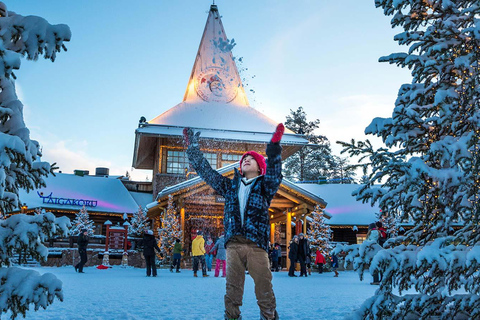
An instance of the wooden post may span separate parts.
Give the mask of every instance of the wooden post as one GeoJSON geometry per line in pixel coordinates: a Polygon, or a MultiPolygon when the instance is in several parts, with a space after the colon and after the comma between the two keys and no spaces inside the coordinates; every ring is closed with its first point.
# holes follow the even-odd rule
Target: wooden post
{"type": "Polygon", "coordinates": [[[306,238],[307,232],[307,220],[306,218],[308,217],[304,216],[303,219],[303,232],[306,238]]]}
{"type": "Polygon", "coordinates": [[[185,236],[185,209],[183,206],[180,211],[180,219],[182,235],[182,240],[181,238],[182,245],[183,247],[185,236]]]}
{"type": "Polygon", "coordinates": [[[291,224],[292,220],[291,211],[290,209],[287,209],[287,213],[286,238],[286,244],[287,248],[286,253],[286,264],[287,270],[289,269],[290,265],[290,260],[288,259],[289,251],[289,245],[292,237],[291,232],[291,224]]]}
{"type": "Polygon", "coordinates": [[[111,222],[110,224],[106,224],[106,244],[105,251],[108,252],[109,250],[109,240],[110,226],[111,222]]]}
{"type": "Polygon", "coordinates": [[[270,238],[270,243],[273,244],[275,243],[275,224],[273,223],[271,223],[270,238]]]}

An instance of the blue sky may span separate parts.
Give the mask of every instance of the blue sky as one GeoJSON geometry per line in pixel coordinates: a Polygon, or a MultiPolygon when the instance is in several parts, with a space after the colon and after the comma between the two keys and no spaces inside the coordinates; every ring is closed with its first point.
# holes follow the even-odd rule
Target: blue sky
{"type": "MultiPolygon", "coordinates": [[[[18,94],[25,106],[25,120],[33,138],[43,146],[44,161],[57,162],[63,172],[71,172],[75,169],[86,169],[94,172],[94,167],[107,166],[112,174],[124,174],[128,170],[136,180],[151,178],[151,172],[131,169],[134,141],[134,132],[141,116],[151,119],[181,102],[195,58],[211,1],[197,0],[178,0],[174,1],[144,0],[138,2],[119,0],[45,1],[5,1],[9,10],[20,14],[41,16],[53,24],[63,23],[70,26],[73,35],[67,51],[59,54],[55,63],[43,59],[35,62],[23,60],[21,69],[16,72],[18,94]]],[[[228,38],[235,38],[234,56],[243,58],[241,75],[247,80],[244,84],[252,107],[282,123],[291,110],[303,106],[310,120],[321,119],[319,133],[328,136],[337,155],[340,150],[334,141],[366,138],[362,132],[374,116],[390,116],[400,84],[411,82],[409,70],[378,62],[379,57],[394,52],[406,51],[393,41],[393,36],[402,30],[392,30],[389,17],[384,16],[382,10],[375,8],[374,1],[354,0],[339,1],[329,0],[250,0],[238,1],[216,0],[228,38]]]]}

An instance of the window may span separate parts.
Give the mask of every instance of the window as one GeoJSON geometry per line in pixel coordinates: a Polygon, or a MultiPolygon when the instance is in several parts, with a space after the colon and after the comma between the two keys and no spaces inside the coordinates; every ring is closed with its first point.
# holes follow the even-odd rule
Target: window
{"type": "MultiPolygon", "coordinates": [[[[185,152],[181,151],[167,150],[167,173],[180,174],[184,174],[186,168],[189,168],[189,163],[188,158],[185,152]]],[[[204,153],[205,157],[212,167],[212,168],[217,169],[217,155],[214,153],[204,153]]]]}
{"type": "Polygon", "coordinates": [[[367,235],[365,234],[356,234],[357,240],[357,244],[360,244],[364,242],[365,240],[366,242],[366,239],[367,235]]]}
{"type": "Polygon", "coordinates": [[[233,163],[237,162],[241,160],[242,155],[238,154],[222,154],[222,167],[227,165],[233,163]]]}

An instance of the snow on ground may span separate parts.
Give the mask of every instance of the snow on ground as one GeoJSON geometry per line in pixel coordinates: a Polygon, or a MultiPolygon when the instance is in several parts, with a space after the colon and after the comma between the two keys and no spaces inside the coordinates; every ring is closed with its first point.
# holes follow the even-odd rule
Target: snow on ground
{"type": "MultiPolygon", "coordinates": [[[[193,278],[192,270],[183,270],[178,274],[161,269],[157,278],[145,277],[145,269],[115,267],[103,271],[92,267],[85,268],[85,274],[74,273],[74,267],[46,268],[32,268],[42,273],[51,272],[63,281],[64,302],[56,301],[45,310],[27,312],[27,319],[84,320],[213,320],[223,320],[225,285],[225,278],[215,278],[212,271],[209,278],[193,278]]],[[[364,282],[360,281],[357,274],[351,271],[340,272],[339,278],[333,278],[333,273],[315,274],[307,278],[290,278],[284,270],[283,272],[274,273],[273,285],[277,300],[277,309],[282,320],[299,320],[342,319],[360,305],[367,298],[373,295],[377,286],[370,286],[371,277],[366,273],[364,282]]],[[[259,319],[259,310],[255,299],[253,279],[246,274],[244,301],[241,309],[244,320],[259,319]]],[[[9,319],[5,314],[0,320],[9,319]]]]}

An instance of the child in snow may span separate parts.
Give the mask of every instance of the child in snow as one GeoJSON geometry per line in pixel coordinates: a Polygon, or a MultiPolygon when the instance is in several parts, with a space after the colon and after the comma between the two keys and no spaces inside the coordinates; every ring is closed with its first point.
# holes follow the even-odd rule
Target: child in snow
{"type": "Polygon", "coordinates": [[[213,256],[213,252],[212,249],[214,245],[214,243],[211,236],[208,236],[207,241],[205,244],[205,256],[206,264],[208,271],[211,271],[212,267],[213,256]]]}
{"type": "Polygon", "coordinates": [[[180,244],[180,239],[175,239],[175,244],[173,250],[172,263],[170,267],[170,272],[173,272],[173,270],[176,266],[176,273],[180,273],[180,263],[182,250],[183,250],[181,242],[180,244]]]}
{"type": "Polygon", "coordinates": [[[279,124],[266,150],[268,158],[266,163],[264,157],[253,151],[245,152],[240,161],[240,171],[236,170],[233,179],[226,178],[212,168],[202,154],[198,145],[199,131],[195,135],[189,127],[184,129],[185,142],[188,148],[187,152],[190,162],[196,171],[216,192],[225,197],[224,216],[225,238],[225,244],[227,252],[227,268],[225,306],[225,319],[241,319],[240,310],[242,304],[246,267],[254,280],[257,302],[260,308],[261,319],[268,320],[279,319],[276,310],[276,301],[271,280],[272,274],[269,268],[268,249],[268,243],[270,236],[269,214],[268,210],[272,199],[277,191],[282,179],[281,168],[281,148],[280,143],[284,130],[283,124],[279,124]]]}

